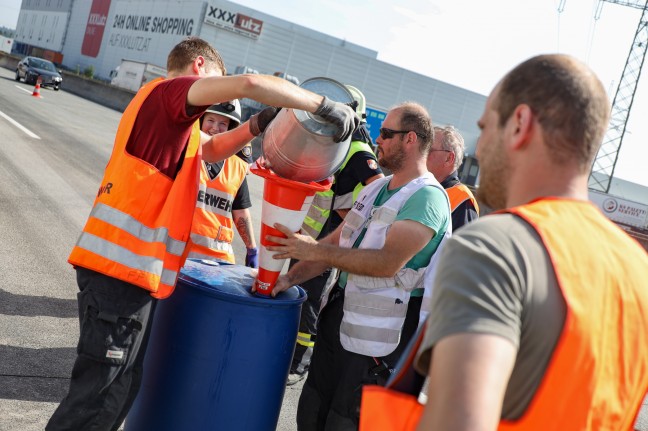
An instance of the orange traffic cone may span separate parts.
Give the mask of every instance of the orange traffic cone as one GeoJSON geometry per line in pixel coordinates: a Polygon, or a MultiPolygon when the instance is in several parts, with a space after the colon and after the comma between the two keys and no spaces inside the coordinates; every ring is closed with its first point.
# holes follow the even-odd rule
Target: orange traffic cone
{"type": "Polygon", "coordinates": [[[299,231],[316,192],[323,191],[330,189],[332,182],[328,179],[318,182],[303,183],[280,177],[268,169],[255,166],[249,171],[264,178],[264,189],[262,209],[262,217],[258,273],[255,283],[255,288],[258,293],[269,296],[275,285],[286,259],[273,259],[275,252],[267,251],[267,246],[278,245],[265,239],[267,235],[286,237],[282,233],[273,227],[275,223],[281,223],[294,232],[299,231]]]}
{"type": "Polygon", "coordinates": [[[31,96],[40,98],[42,97],[40,93],[41,76],[40,78],[40,75],[37,79],[35,87],[31,96]]]}

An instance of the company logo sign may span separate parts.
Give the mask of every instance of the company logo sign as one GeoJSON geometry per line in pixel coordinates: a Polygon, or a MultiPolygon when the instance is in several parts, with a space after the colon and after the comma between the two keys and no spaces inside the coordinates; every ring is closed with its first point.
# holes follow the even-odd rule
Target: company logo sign
{"type": "Polygon", "coordinates": [[[208,4],[204,22],[206,23],[256,40],[261,34],[263,25],[263,21],[253,18],[243,14],[231,11],[215,6],[212,4],[208,4]]]}
{"type": "Polygon", "coordinates": [[[602,207],[603,211],[607,213],[612,213],[616,211],[618,207],[618,203],[616,199],[610,198],[603,200],[602,207]]]}
{"type": "Polygon", "coordinates": [[[110,7],[111,0],[93,0],[88,18],[87,24],[81,51],[82,54],[87,56],[96,58],[100,49],[110,7]]]}
{"type": "Polygon", "coordinates": [[[607,217],[614,221],[623,223],[629,225],[644,228],[648,225],[648,206],[640,203],[630,201],[616,197],[612,197],[606,194],[590,190],[589,195],[590,200],[598,206],[607,217]]]}

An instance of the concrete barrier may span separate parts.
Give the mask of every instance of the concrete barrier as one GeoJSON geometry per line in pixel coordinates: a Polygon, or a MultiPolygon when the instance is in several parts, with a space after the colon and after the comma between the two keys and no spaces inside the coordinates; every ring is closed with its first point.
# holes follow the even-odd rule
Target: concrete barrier
{"type": "Polygon", "coordinates": [[[19,62],[21,58],[1,52],[0,53],[0,67],[3,67],[10,70],[15,71],[19,62]]]}
{"type": "Polygon", "coordinates": [[[135,94],[134,92],[116,87],[106,83],[98,81],[67,71],[62,72],[63,81],[61,86],[62,90],[69,92],[107,107],[123,112],[135,94]]]}
{"type": "MultiPolygon", "coordinates": [[[[95,80],[70,72],[64,70],[62,73],[63,80],[61,89],[104,106],[123,112],[136,93],[129,90],[119,88],[103,82],[95,80]]],[[[0,52],[0,66],[10,70],[15,71],[19,62],[22,57],[12,55],[0,52]]]]}

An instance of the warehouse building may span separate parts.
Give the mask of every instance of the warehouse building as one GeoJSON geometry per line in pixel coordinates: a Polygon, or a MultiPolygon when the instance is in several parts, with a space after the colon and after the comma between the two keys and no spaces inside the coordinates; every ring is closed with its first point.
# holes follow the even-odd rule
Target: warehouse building
{"type": "MultiPolygon", "coordinates": [[[[452,124],[460,130],[466,140],[468,157],[462,175],[466,183],[475,184],[478,170],[473,154],[479,132],[475,124],[485,105],[485,96],[404,69],[377,59],[377,52],[225,0],[193,1],[158,0],[23,0],[17,26],[17,33],[13,53],[45,57],[69,69],[81,72],[90,70],[96,78],[107,80],[124,59],[145,62],[164,67],[169,50],[186,36],[198,36],[212,43],[222,55],[229,73],[255,73],[275,74],[296,82],[318,76],[325,76],[360,88],[367,98],[369,127],[374,140],[386,111],[393,105],[409,99],[427,106],[436,124],[452,124]]],[[[249,100],[247,108],[257,108],[249,100]]]]}

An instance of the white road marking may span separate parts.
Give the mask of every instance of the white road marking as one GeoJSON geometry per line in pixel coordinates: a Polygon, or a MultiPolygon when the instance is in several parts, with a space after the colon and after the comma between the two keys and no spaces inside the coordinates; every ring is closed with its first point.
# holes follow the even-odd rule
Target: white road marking
{"type": "Polygon", "coordinates": [[[40,140],[41,138],[19,123],[1,111],[0,112],[0,116],[4,118],[16,127],[21,130],[26,134],[31,137],[40,140]]]}
{"type": "Polygon", "coordinates": [[[34,93],[33,92],[26,89],[18,85],[15,85],[15,87],[30,94],[34,93]]]}

